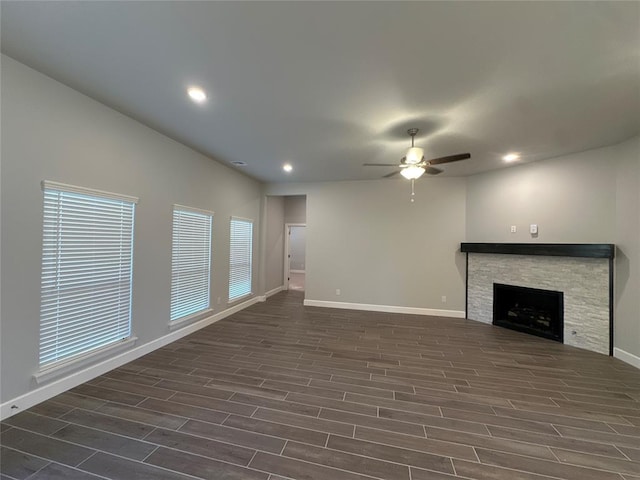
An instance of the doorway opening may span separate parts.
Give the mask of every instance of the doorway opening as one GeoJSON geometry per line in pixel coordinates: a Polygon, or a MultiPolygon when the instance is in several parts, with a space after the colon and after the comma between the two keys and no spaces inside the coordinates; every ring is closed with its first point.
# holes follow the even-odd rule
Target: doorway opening
{"type": "Polygon", "coordinates": [[[285,229],[284,284],[286,290],[305,291],[306,255],[306,224],[292,223],[285,223],[285,229]]]}

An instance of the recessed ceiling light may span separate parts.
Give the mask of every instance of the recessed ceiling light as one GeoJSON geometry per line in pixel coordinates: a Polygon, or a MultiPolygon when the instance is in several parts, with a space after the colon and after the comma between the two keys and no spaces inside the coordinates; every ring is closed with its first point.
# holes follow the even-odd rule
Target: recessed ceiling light
{"type": "Polygon", "coordinates": [[[510,153],[506,155],[505,155],[502,157],[505,162],[512,162],[516,161],[520,159],[520,155],[517,153],[510,153]]]}
{"type": "Polygon", "coordinates": [[[202,88],[193,86],[193,87],[188,88],[187,92],[189,96],[194,102],[198,103],[202,103],[206,101],[207,97],[206,93],[205,92],[202,88]]]}
{"type": "Polygon", "coordinates": [[[291,164],[286,164],[283,166],[283,170],[286,172],[290,172],[294,169],[293,168],[291,164]]]}

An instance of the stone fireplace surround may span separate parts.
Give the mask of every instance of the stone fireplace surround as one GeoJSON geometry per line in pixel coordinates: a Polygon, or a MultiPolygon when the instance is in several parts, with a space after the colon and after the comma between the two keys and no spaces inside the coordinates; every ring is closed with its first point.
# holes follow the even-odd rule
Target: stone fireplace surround
{"type": "Polygon", "coordinates": [[[564,343],[573,346],[612,356],[613,334],[613,263],[615,245],[609,244],[461,243],[461,251],[467,253],[466,318],[491,324],[493,320],[493,284],[498,283],[540,289],[560,291],[564,293],[564,343]]]}

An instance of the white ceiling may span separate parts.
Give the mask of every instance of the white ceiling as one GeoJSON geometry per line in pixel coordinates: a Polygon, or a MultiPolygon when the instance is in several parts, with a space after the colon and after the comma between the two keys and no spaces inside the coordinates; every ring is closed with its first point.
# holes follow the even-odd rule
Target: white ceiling
{"type": "Polygon", "coordinates": [[[470,151],[472,159],[444,166],[445,175],[465,175],[505,166],[500,157],[508,151],[519,151],[528,162],[619,142],[640,132],[640,2],[630,2],[198,2],[1,2],[2,52],[222,162],[245,161],[244,172],[265,182],[377,179],[393,168],[363,168],[362,162],[398,162],[409,145],[408,127],[422,128],[416,140],[430,158],[470,151]],[[206,105],[194,105],[184,92],[191,83],[203,86],[211,97],[206,105]],[[285,161],[294,165],[291,175],[281,171],[285,161]]]}

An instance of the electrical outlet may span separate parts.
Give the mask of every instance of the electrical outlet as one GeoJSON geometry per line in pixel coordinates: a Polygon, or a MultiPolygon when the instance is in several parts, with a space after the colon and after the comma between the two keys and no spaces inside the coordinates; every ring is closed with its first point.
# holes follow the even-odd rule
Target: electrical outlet
{"type": "Polygon", "coordinates": [[[341,289],[336,289],[336,296],[340,296],[341,294],[341,289]]]}
{"type": "Polygon", "coordinates": [[[516,225],[511,225],[510,230],[511,233],[516,233],[517,229],[516,225]]]}
{"type": "Polygon", "coordinates": [[[446,303],[447,301],[447,297],[443,295],[442,297],[441,295],[441,301],[442,303],[446,303]]]}

